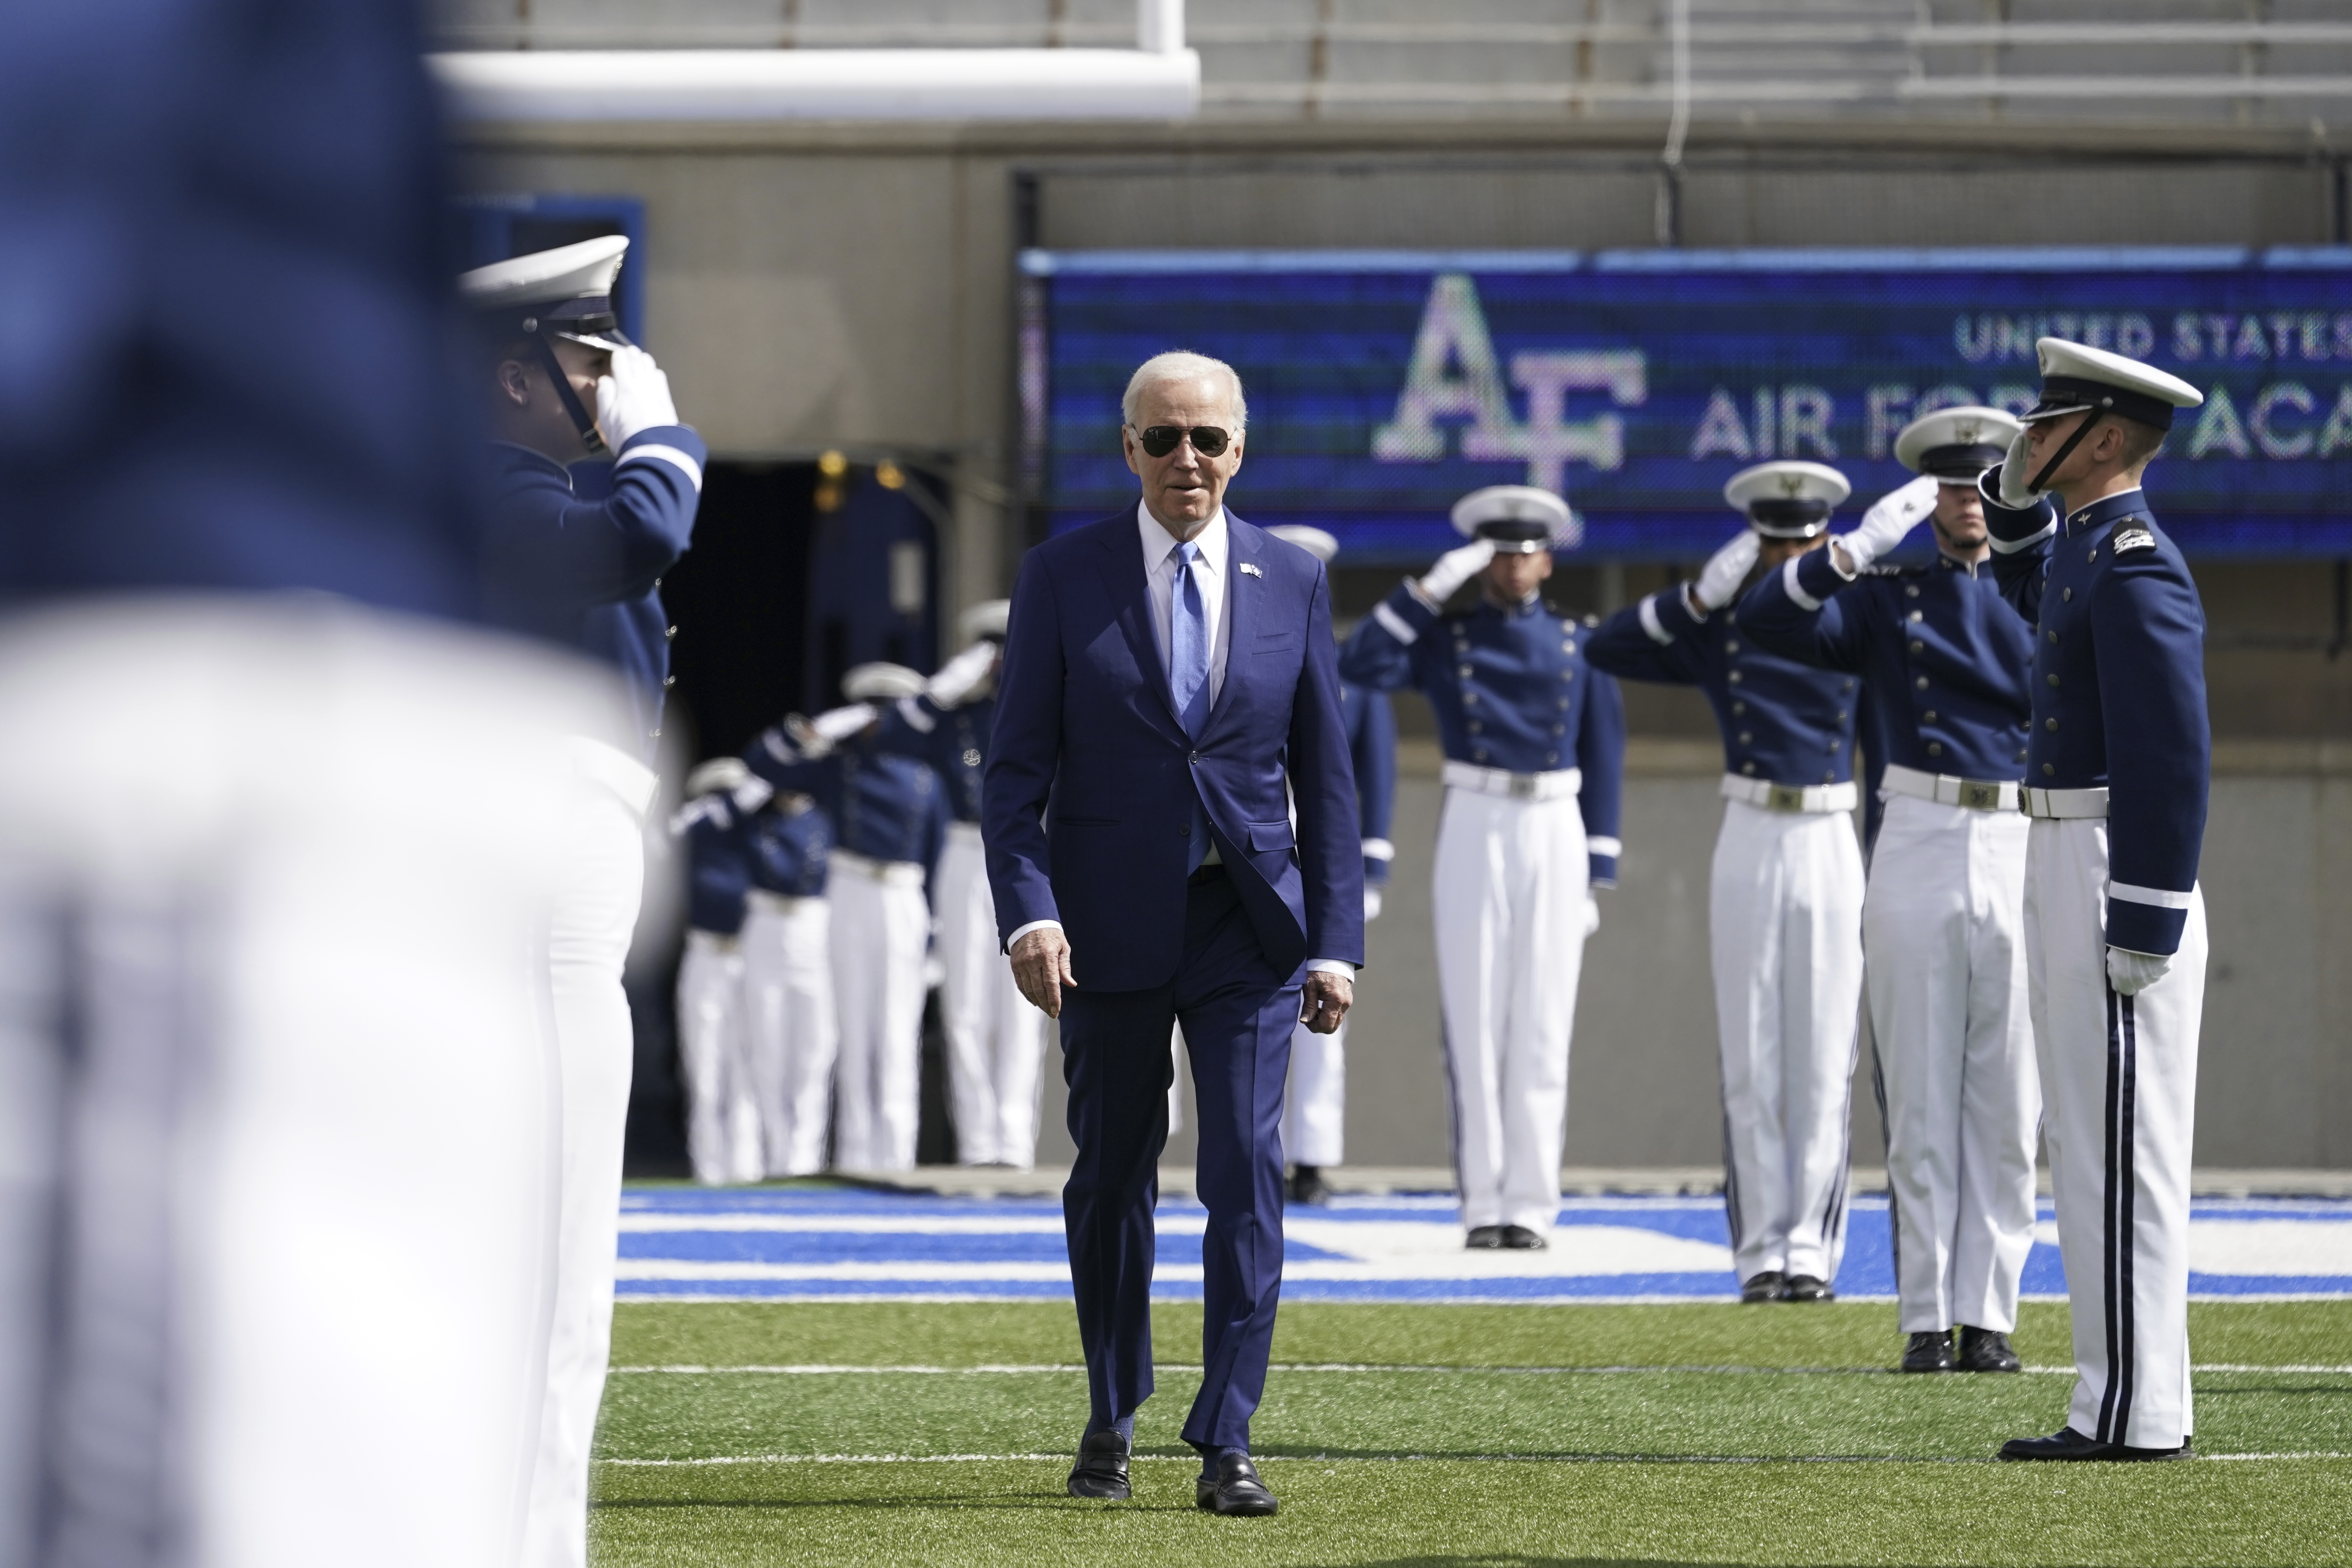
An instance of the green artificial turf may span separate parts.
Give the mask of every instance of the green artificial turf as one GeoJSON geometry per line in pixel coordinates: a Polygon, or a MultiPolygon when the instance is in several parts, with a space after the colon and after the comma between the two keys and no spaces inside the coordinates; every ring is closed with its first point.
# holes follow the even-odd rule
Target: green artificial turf
{"type": "MultiPolygon", "coordinates": [[[[593,1530],[598,1565],[865,1563],[2352,1563],[2352,1460],[2270,1458],[2143,1467],[2016,1467],[1982,1464],[2002,1439],[2062,1425],[2070,1380],[2063,1375],[1903,1377],[1885,1371],[1901,1342],[1884,1305],[1461,1308],[1294,1303],[1283,1310],[1272,1374],[1253,1441],[1285,1510],[1275,1521],[1216,1521],[1191,1508],[1192,1459],[1176,1436],[1197,1378],[1198,1308],[1156,1311],[1160,1389],[1138,1423],[1137,1500],[1119,1506],[1070,1500],[1061,1485],[1087,1405],[1082,1373],[1047,1369],[1077,1359],[1067,1303],[824,1305],[629,1305],[619,1310],[615,1367],[945,1367],[956,1372],[620,1371],[607,1392],[593,1530]]],[[[2278,1369],[2352,1363],[2352,1302],[2198,1304],[2191,1316],[2202,1454],[2352,1454],[2352,1373],[2278,1369]]],[[[2063,1308],[2032,1304],[2016,1342],[2031,1365],[2068,1361],[2063,1308]]]]}

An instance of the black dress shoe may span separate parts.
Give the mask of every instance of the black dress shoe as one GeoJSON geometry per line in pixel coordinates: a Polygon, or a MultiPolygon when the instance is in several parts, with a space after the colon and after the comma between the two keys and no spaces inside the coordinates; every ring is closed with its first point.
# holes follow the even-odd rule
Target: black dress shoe
{"type": "Polygon", "coordinates": [[[1915,1332],[1911,1334],[1901,1360],[1899,1371],[1907,1373],[1948,1373],[1956,1369],[1949,1331],[1915,1332]]]}
{"type": "Polygon", "coordinates": [[[1331,1190],[1321,1175],[1319,1167],[1301,1163],[1295,1168],[1288,1184],[1288,1196],[1292,1202],[1304,1205],[1320,1205],[1328,1203],[1331,1196],[1331,1190]]]}
{"type": "Polygon", "coordinates": [[[1089,1434],[1082,1441],[1076,1464],[1067,1480],[1067,1492],[1073,1497],[1116,1500],[1129,1499],[1129,1443],[1115,1427],[1089,1434]]]}
{"type": "Polygon", "coordinates": [[[1229,1517],[1271,1516],[1278,1510],[1277,1500],[1264,1485],[1248,1456],[1227,1454],[1217,1458],[1215,1479],[1204,1475],[1196,1481],[1196,1505],[1199,1509],[1229,1517]]]}
{"type": "Polygon", "coordinates": [[[2002,1461],[2140,1462],[2186,1459],[2191,1457],[2191,1443],[2186,1439],[2178,1448],[2149,1448],[2099,1442],[2069,1427],[2047,1437],[2015,1439],[2004,1444],[1997,1456],[2002,1461]]]}
{"type": "Polygon", "coordinates": [[[1473,1227],[1469,1230],[1465,1243],[1466,1249],[1500,1249],[1504,1245],[1505,1226],[1491,1225],[1473,1227]]]}
{"type": "Polygon", "coordinates": [[[1501,1245],[1505,1249],[1524,1250],[1539,1250],[1549,1247],[1545,1237],[1528,1228],[1515,1225],[1502,1226],[1501,1245]]]}
{"type": "Polygon", "coordinates": [[[2021,1370],[2021,1363],[2003,1332],[1961,1325],[1958,1330],[1958,1369],[1965,1372],[2015,1373],[2021,1370]]]}
{"type": "Polygon", "coordinates": [[[1811,1276],[1793,1275],[1787,1279],[1784,1300],[1796,1302],[1829,1301],[1834,1300],[1834,1293],[1828,1282],[1811,1276]]]}
{"type": "Polygon", "coordinates": [[[1742,1286],[1741,1298],[1742,1303],[1752,1304],[1780,1301],[1786,1298],[1787,1279],[1780,1271],[1768,1269],[1750,1278],[1742,1286]]]}

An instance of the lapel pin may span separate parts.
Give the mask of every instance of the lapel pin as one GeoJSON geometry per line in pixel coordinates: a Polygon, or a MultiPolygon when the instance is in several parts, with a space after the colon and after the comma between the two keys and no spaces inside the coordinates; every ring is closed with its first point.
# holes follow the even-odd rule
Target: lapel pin
{"type": "Polygon", "coordinates": [[[1261,569],[1257,564],[1248,562],[1239,563],[1239,571],[1244,574],[1254,576],[1263,576],[1261,569]]]}

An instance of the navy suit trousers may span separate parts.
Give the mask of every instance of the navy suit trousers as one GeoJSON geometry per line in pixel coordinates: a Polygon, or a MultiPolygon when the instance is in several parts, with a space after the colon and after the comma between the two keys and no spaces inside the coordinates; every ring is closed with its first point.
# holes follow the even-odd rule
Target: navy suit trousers
{"type": "Polygon", "coordinates": [[[1281,1279],[1284,1159],[1279,1133],[1292,1032],[1298,1016],[1301,975],[1274,970],[1228,877],[1214,871],[1188,889],[1183,953],[1172,982],[1149,990],[1107,993],[1065,990],[1061,1033],[1070,1131],[1078,1152],[1064,1196],[1067,1242],[1095,1427],[1133,1414],[1153,1390],[1150,1298],[1154,1260],[1158,1162],[1167,1139],[1166,1092],[1171,1079],[1171,1023],[1182,1023],[1199,1109],[1198,1193],[1209,1215],[1202,1248],[1204,1271],[1204,1377],[1181,1434],[1194,1445],[1247,1447],[1248,1422],[1263,1394],[1281,1279]]]}

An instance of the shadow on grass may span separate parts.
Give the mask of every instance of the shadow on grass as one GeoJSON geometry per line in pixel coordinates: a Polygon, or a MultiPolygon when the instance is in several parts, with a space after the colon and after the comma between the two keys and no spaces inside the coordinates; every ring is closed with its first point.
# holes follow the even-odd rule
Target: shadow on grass
{"type": "Polygon", "coordinates": [[[985,1511],[1033,1513],[1042,1511],[1090,1511],[1151,1514],[1192,1514],[1198,1511],[1192,1503],[1161,1503],[1116,1502],[1075,1499],[1059,1492],[1025,1494],[994,1491],[974,1494],[924,1494],[919,1496],[720,1499],[600,1499],[590,1502],[592,1510],[720,1509],[791,1510],[846,1509],[875,1511],[943,1510],[959,1512],[985,1511]]]}

